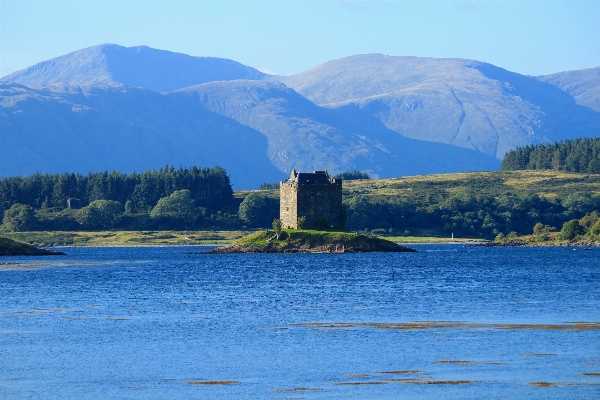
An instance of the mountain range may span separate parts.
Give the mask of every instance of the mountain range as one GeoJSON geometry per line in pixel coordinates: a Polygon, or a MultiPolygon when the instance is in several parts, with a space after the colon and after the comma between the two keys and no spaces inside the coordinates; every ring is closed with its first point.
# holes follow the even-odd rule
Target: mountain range
{"type": "Polygon", "coordinates": [[[281,180],[294,168],[301,171],[333,168],[333,172],[357,169],[378,177],[497,169],[505,152],[517,146],[600,135],[600,68],[535,77],[524,76],[479,61],[409,57],[393,57],[376,54],[358,55],[331,61],[294,76],[272,76],[228,59],[190,56],[141,46],[128,48],[116,45],[98,45],[49,60],[0,78],[0,176],[24,175],[36,172],[83,172],[104,170],[137,171],[164,166],[219,165],[227,169],[236,189],[255,188],[261,183],[281,180]]]}

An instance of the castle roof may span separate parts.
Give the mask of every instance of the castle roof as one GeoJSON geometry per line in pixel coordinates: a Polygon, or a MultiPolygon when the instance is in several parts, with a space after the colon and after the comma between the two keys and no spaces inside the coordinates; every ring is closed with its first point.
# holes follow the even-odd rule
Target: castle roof
{"type": "Polygon", "coordinates": [[[330,177],[327,171],[313,171],[313,173],[298,173],[293,169],[290,178],[286,179],[283,183],[292,184],[330,184],[331,182],[330,177]]]}

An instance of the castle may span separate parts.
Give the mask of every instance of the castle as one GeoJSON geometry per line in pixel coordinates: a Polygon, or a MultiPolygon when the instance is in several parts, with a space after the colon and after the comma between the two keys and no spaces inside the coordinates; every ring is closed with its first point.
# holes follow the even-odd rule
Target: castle
{"type": "Polygon", "coordinates": [[[332,179],[326,171],[313,171],[313,173],[298,173],[293,169],[289,178],[280,183],[280,218],[284,228],[298,228],[298,222],[299,218],[305,217],[304,227],[310,228],[317,224],[326,222],[328,227],[343,227],[345,215],[342,210],[342,179],[332,179]]]}

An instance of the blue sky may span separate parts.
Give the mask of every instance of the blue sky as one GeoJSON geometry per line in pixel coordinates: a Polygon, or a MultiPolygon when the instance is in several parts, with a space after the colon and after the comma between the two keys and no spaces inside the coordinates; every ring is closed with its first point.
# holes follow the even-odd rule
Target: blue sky
{"type": "Polygon", "coordinates": [[[103,43],[112,43],[128,46],[143,45],[198,56],[214,56],[232,59],[270,73],[287,74],[298,73],[330,60],[360,53],[381,53],[389,55],[464,58],[487,62],[515,72],[534,75],[600,66],[600,0],[545,1],[541,0],[499,1],[452,0],[434,1],[344,1],[340,0],[268,1],[247,0],[189,1],[13,1],[0,0],[0,76],[78,49],[103,43]]]}

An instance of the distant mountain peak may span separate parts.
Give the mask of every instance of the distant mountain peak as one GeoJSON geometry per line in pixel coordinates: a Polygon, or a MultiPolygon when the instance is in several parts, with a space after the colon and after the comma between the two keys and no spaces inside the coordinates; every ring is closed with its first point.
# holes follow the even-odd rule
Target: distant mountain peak
{"type": "Polygon", "coordinates": [[[242,79],[255,80],[266,79],[267,75],[253,68],[231,60],[213,57],[195,57],[180,53],[154,49],[147,46],[126,47],[114,44],[99,44],[39,63],[1,78],[5,81],[10,81],[28,86],[42,86],[56,83],[79,84],[118,82],[130,86],[141,87],[159,92],[169,92],[186,87],[214,81],[242,79]]]}

